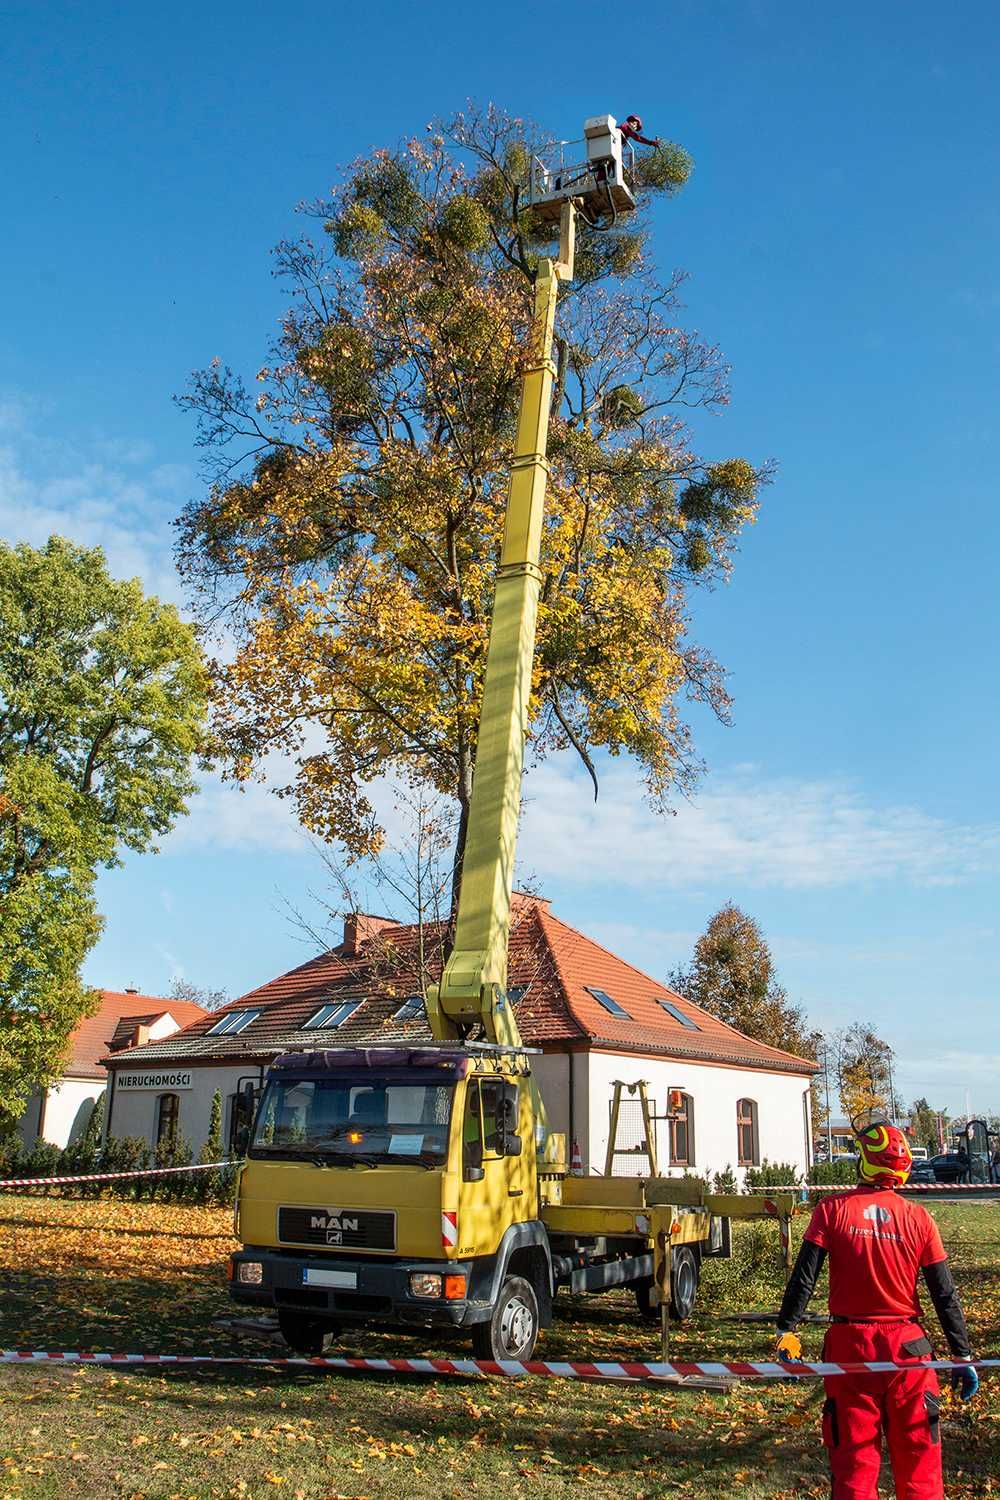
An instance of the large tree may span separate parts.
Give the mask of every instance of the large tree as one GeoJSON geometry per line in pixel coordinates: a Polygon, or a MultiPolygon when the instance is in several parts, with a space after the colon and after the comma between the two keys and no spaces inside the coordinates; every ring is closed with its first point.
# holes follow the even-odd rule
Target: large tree
{"type": "MultiPolygon", "coordinates": [[[[250,777],[276,749],[297,761],[287,792],[307,827],[359,856],[377,850],[383,836],[366,789],[383,772],[431,785],[459,802],[458,861],[471,789],[485,650],[536,265],[553,236],[525,202],[530,154],[545,145],[532,128],[491,108],[433,128],[421,139],[357,162],[328,197],[306,209],[321,231],[277,248],[277,271],[292,301],[254,390],[217,361],[196,376],[182,404],[198,414],[213,484],[180,518],[179,560],[203,605],[236,639],[235,656],[217,670],[216,718],[236,776],[250,777]]],[[[560,293],[538,641],[530,711],[534,753],[573,745],[595,777],[593,751],[631,752],[643,766],[654,802],[697,769],[680,702],[687,695],[726,715],[728,700],[717,663],[687,635],[692,587],[726,576],[739,530],[754,518],[763,470],[742,458],[711,459],[696,453],[685,419],[691,408],[722,405],[727,373],[717,350],[679,326],[681,272],[660,283],[650,267],[646,218],[642,213],[603,232],[581,224],[574,282],[560,293]]],[[[681,148],[664,144],[642,162],[635,184],[643,200],[680,189],[691,167],[681,148]]]]}
{"type": "Polygon", "coordinates": [[[711,918],[704,933],[697,939],[691,964],[675,971],[668,979],[674,989],[726,1023],[757,1040],[811,1059],[816,1057],[818,1035],[810,1029],[803,1011],[792,1005],[776,976],[771,951],[757,922],[730,901],[711,918]]]}
{"type": "Polygon", "coordinates": [[[116,581],[108,575],[103,554],[53,536],[44,548],[0,546],[0,1121],[17,1117],[32,1089],[57,1078],[69,1033],[97,1002],[79,979],[79,966],[102,929],[92,890],[98,869],[117,864],[123,849],[146,850],[170,828],[194,790],[191,760],[203,742],[208,681],[194,630],[170,606],[144,594],[138,580],[116,581]]]}

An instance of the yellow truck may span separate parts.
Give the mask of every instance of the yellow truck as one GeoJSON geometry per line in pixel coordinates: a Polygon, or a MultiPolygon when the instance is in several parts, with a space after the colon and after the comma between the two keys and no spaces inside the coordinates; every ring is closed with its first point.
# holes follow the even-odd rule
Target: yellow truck
{"type": "Polygon", "coordinates": [[[620,132],[611,116],[586,121],[582,160],[572,169],[532,162],[529,198],[536,212],[559,221],[560,255],[538,265],[529,361],[525,373],[487,658],[477,756],[452,953],[425,1001],[434,1044],[292,1052],[274,1061],[257,1108],[254,1129],[238,1188],[237,1223],[244,1249],[232,1258],[231,1291],[236,1302],[275,1309],[287,1343],[300,1352],[317,1353],[339,1326],[350,1323],[466,1327],[480,1358],[529,1359],[559,1291],[596,1292],[630,1284],[641,1316],[683,1318],[692,1311],[703,1256],[728,1253],[729,1213],[741,1210],[737,1199],[708,1200],[698,1184],[657,1177],[574,1176],[567,1172],[565,1137],[552,1132],[506,993],[511,894],[538,599],[548,424],[555,370],[550,356],[559,283],[572,278],[576,215],[615,217],[634,206],[620,132]]]}

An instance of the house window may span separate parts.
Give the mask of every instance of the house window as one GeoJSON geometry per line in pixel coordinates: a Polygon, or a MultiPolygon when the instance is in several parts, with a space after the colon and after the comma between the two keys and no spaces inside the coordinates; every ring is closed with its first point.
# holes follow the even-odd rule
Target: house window
{"type": "Polygon", "coordinates": [[[246,1029],[260,1014],[260,1010],[240,1010],[227,1012],[210,1028],[206,1035],[237,1034],[246,1029]]]}
{"type": "Polygon", "coordinates": [[[359,1000],[355,1000],[324,1005],[303,1024],[303,1029],[330,1029],[338,1027],[351,1017],[363,1002],[359,1000]]]}
{"type": "Polygon", "coordinates": [[[688,1029],[699,1030],[701,1029],[692,1019],[683,1013],[677,1005],[664,999],[658,999],[658,1003],[664,1011],[688,1029]]]}
{"type": "Polygon", "coordinates": [[[586,986],[584,987],[602,1007],[612,1015],[621,1018],[631,1019],[628,1012],[614,999],[601,989],[586,986]]]}
{"type": "Polygon", "coordinates": [[[393,1019],[401,1022],[415,1020],[424,1014],[424,1000],[422,994],[415,994],[407,997],[403,1004],[395,1013],[393,1019]]]}
{"type": "Polygon", "coordinates": [[[167,1143],[176,1137],[179,1107],[179,1096],[175,1093],[167,1093],[159,1096],[157,1114],[156,1137],[157,1146],[167,1143]]]}
{"type": "Polygon", "coordinates": [[[753,1099],[744,1098],[737,1101],[738,1166],[751,1167],[759,1166],[760,1162],[757,1103],[753,1099]]]}
{"type": "Polygon", "coordinates": [[[695,1162],[694,1131],[694,1105],[692,1096],[682,1092],[680,1096],[681,1103],[672,1109],[669,1121],[670,1162],[672,1166],[693,1166],[695,1162]]]}

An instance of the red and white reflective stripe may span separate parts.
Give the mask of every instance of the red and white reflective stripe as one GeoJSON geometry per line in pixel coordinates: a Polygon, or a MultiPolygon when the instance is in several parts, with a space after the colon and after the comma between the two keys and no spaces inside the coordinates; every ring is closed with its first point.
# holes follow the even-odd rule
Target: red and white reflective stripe
{"type": "MultiPolygon", "coordinates": [[[[770,1194],[781,1192],[815,1195],[832,1195],[850,1192],[857,1186],[865,1184],[851,1183],[838,1184],[790,1184],[765,1187],[753,1187],[743,1190],[750,1195],[770,1194]]],[[[937,1183],[933,1184],[917,1183],[907,1183],[902,1187],[891,1190],[902,1193],[945,1192],[988,1192],[995,1189],[1000,1196],[1000,1183],[937,1183]]]]}
{"type": "Polygon", "coordinates": [[[140,1169],[127,1171],[41,1178],[10,1179],[0,1180],[0,1188],[31,1187],[47,1185],[64,1185],[80,1183],[100,1182],[133,1178],[205,1171],[223,1167],[234,1167],[243,1164],[238,1161],[219,1161],[211,1163],[183,1166],[140,1169]]]}
{"type": "Polygon", "coordinates": [[[457,1212],[443,1211],[441,1217],[441,1235],[443,1248],[447,1249],[454,1248],[457,1244],[458,1237],[457,1220],[457,1212]]]}
{"type": "MultiPolygon", "coordinates": [[[[539,1376],[586,1379],[657,1380],[692,1376],[782,1380],[806,1378],[825,1378],[868,1373],[883,1374],[906,1370],[933,1370],[951,1372],[969,1367],[967,1363],[943,1360],[904,1363],[884,1361],[856,1362],[689,1362],[634,1362],[490,1361],[466,1359],[315,1357],[226,1356],[181,1354],[98,1353],[83,1351],[0,1350],[0,1365],[36,1363],[54,1365],[87,1364],[120,1365],[189,1364],[247,1366],[311,1367],[341,1371],[360,1371],[436,1375],[539,1376]]],[[[978,1370],[1000,1368],[1000,1357],[969,1362],[978,1370]]]]}

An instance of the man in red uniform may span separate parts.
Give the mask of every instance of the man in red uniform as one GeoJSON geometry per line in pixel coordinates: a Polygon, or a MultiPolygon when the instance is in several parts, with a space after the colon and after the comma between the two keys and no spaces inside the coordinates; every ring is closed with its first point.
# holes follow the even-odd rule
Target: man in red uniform
{"type": "Polygon", "coordinates": [[[647,138],[642,133],[643,123],[640,117],[631,113],[619,127],[623,143],[633,142],[653,147],[660,145],[660,138],[647,138]]]}
{"type": "MultiPolygon", "coordinates": [[[[882,1119],[857,1128],[859,1187],[821,1200],[814,1212],[784,1295],[778,1321],[777,1355],[789,1361],[801,1357],[801,1344],[794,1331],[805,1310],[826,1256],[830,1260],[829,1305],[832,1322],[824,1343],[823,1358],[835,1362],[875,1361],[914,1362],[914,1373],[848,1375],[826,1379],[822,1429],[831,1467],[833,1500],[876,1500],[883,1430],[887,1438],[898,1500],[943,1500],[938,1383],[934,1371],[918,1369],[933,1353],[923,1327],[916,1283],[921,1272],[954,1360],[972,1360],[966,1325],[936,1224],[924,1208],[892,1191],[906,1182],[913,1161],[903,1132],[882,1119]]],[[[978,1387],[977,1370],[970,1364],[952,1377],[964,1400],[970,1400],[978,1387]]]]}

